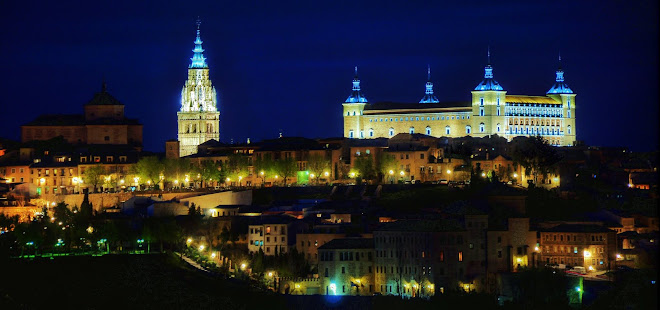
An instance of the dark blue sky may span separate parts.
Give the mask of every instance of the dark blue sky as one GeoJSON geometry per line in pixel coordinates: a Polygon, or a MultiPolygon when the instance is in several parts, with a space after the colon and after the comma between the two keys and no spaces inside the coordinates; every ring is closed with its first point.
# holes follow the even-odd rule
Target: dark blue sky
{"type": "Polygon", "coordinates": [[[99,90],[104,76],[110,93],[126,105],[126,114],[143,122],[145,149],[163,151],[165,140],[176,138],[176,114],[192,51],[196,16],[202,17],[202,37],[211,77],[219,93],[222,141],[275,138],[281,128],[286,136],[326,137],[342,135],[341,104],[349,94],[354,65],[359,65],[363,90],[369,101],[418,102],[424,93],[427,63],[431,65],[436,94],[440,101],[469,101],[471,90],[482,80],[487,45],[491,47],[495,78],[509,94],[542,95],[553,85],[558,55],[561,50],[566,81],[577,94],[577,138],[591,145],[624,146],[637,150],[658,150],[658,3],[653,1],[552,1],[486,2],[412,1],[400,2],[370,1],[312,1],[308,4],[283,4],[278,1],[257,2],[253,1],[187,1],[180,3],[129,1],[83,1],[67,4],[56,1],[3,1],[0,5],[0,66],[2,73],[0,104],[3,114],[0,129],[1,137],[19,139],[21,125],[45,113],[81,113],[83,105],[99,90]]]}

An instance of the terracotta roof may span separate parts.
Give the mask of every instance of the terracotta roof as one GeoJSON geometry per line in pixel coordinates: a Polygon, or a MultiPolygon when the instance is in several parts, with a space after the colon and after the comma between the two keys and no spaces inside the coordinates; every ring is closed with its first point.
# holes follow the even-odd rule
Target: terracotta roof
{"type": "Polygon", "coordinates": [[[561,103],[550,97],[542,96],[535,96],[515,95],[506,95],[505,99],[506,103],[527,103],[550,104],[561,104],[561,103]]]}

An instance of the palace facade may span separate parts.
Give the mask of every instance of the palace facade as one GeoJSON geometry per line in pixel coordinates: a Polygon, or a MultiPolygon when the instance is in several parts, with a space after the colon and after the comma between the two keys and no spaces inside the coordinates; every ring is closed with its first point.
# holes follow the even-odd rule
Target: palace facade
{"type": "Polygon", "coordinates": [[[191,60],[191,64],[188,69],[188,78],[183,87],[181,93],[181,107],[179,112],[177,112],[178,120],[178,127],[179,155],[181,157],[197,153],[197,146],[211,139],[219,140],[219,112],[217,108],[217,100],[216,91],[209,77],[209,68],[203,55],[202,41],[200,37],[199,22],[197,24],[197,34],[191,60]]]}
{"type": "Polygon", "coordinates": [[[489,60],[483,79],[471,92],[472,102],[452,103],[441,103],[434,94],[429,69],[425,95],[419,103],[369,103],[361,89],[356,66],[351,95],[343,102],[344,137],[357,139],[390,138],[399,133],[420,133],[437,137],[461,137],[465,136],[482,137],[496,134],[510,140],[518,136],[543,136],[551,145],[562,146],[572,146],[576,140],[575,117],[575,94],[564,81],[564,73],[560,66],[556,73],[556,82],[544,96],[511,95],[494,79],[492,67],[489,60]]]}

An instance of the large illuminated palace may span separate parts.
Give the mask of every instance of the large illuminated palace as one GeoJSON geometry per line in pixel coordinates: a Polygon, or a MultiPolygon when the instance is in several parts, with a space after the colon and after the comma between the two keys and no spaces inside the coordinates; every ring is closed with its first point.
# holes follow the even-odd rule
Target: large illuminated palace
{"type": "Polygon", "coordinates": [[[209,78],[209,68],[203,55],[202,42],[199,29],[200,23],[198,20],[197,27],[197,34],[191,60],[191,64],[188,69],[188,78],[181,92],[181,107],[179,112],[177,112],[178,122],[179,155],[184,156],[197,153],[197,146],[211,139],[219,140],[219,113],[217,106],[216,91],[209,78]]]}
{"type": "Polygon", "coordinates": [[[471,102],[446,104],[440,103],[434,94],[429,68],[425,94],[420,103],[369,103],[361,90],[356,66],[352,92],[343,104],[344,136],[348,138],[367,138],[392,137],[399,133],[421,133],[431,136],[459,137],[468,136],[481,137],[496,134],[510,140],[517,136],[540,136],[546,139],[550,144],[560,146],[572,146],[576,140],[575,121],[575,94],[565,83],[561,66],[556,72],[556,82],[544,96],[509,95],[493,77],[493,68],[489,62],[485,69],[484,79],[473,89],[471,102]]]}

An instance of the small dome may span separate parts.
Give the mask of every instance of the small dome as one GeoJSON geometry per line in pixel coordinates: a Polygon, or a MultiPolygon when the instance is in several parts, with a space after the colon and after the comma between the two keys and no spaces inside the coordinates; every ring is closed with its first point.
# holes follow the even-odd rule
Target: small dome
{"type": "Polygon", "coordinates": [[[484,80],[482,80],[481,84],[480,82],[474,90],[479,91],[502,91],[504,90],[502,86],[496,81],[494,80],[493,75],[493,69],[492,67],[489,63],[485,68],[484,80]]]}
{"type": "Polygon", "coordinates": [[[355,68],[355,76],[352,83],[353,85],[351,95],[347,98],[345,102],[350,103],[366,103],[368,102],[366,98],[362,92],[361,93],[360,81],[358,77],[357,70],[357,65],[355,68]]]}
{"type": "Polygon", "coordinates": [[[560,67],[556,72],[556,81],[555,83],[547,93],[548,94],[573,94],[573,92],[571,88],[564,82],[564,75],[563,77],[564,72],[563,72],[560,67]]]}
{"type": "Polygon", "coordinates": [[[122,103],[107,92],[105,83],[103,83],[103,88],[101,92],[96,93],[92,99],[85,105],[123,105],[122,103]]]}

